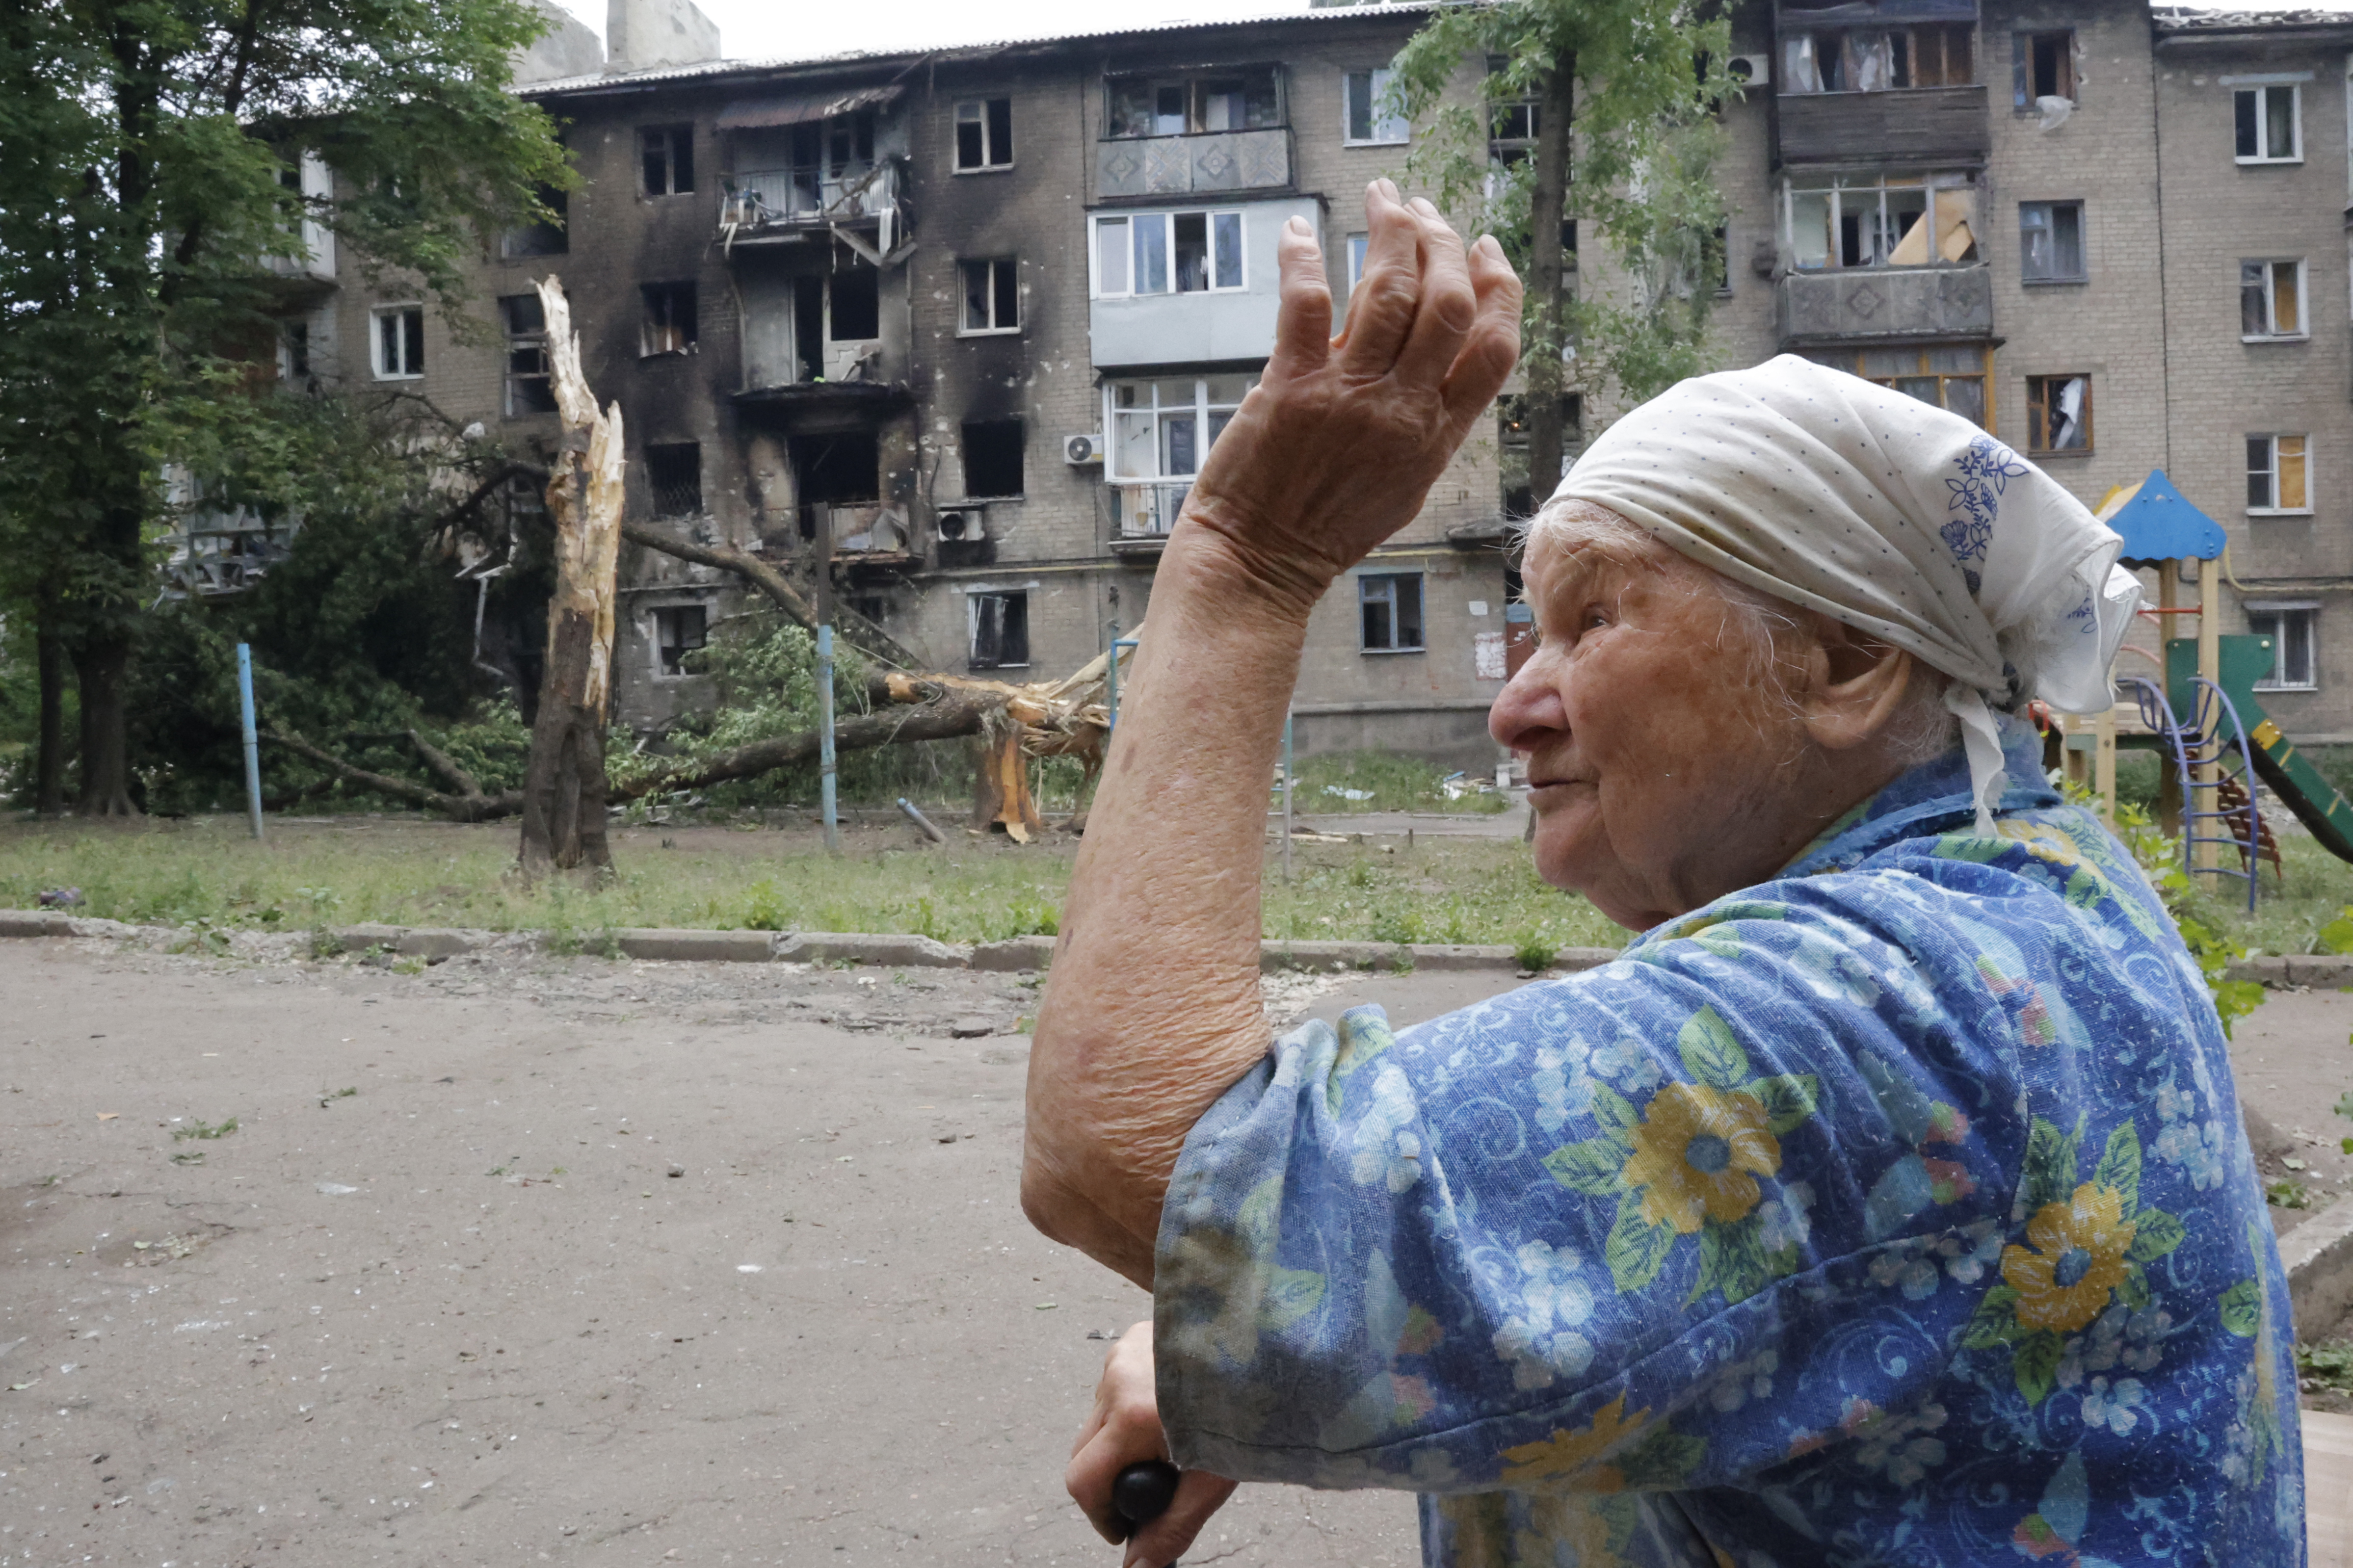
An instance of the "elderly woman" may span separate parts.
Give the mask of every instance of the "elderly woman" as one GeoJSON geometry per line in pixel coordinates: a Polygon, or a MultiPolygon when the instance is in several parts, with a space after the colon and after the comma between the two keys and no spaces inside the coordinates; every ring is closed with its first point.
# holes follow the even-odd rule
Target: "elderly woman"
{"type": "Polygon", "coordinates": [[[1418,1491],[1428,1563],[1641,1564],[2302,1563],[2302,1498],[2287,1300],[2208,992],[2147,882],[2098,822],[2046,789],[2022,701],[2105,707],[2108,661],[2138,597],[2109,533],[2050,479],[1958,417],[1796,358],[1692,381],[1627,416],[1588,450],[1531,531],[1525,569],[1542,646],[1493,705],[1493,732],[1527,758],[1539,870],[1638,933],[1620,960],[1394,1034],[1369,1006],[1270,1043],[1257,986],[1263,795],[1310,610],[1324,591],[1406,521],[1509,370],[1516,340],[1517,286],[1492,240],[1465,250],[1432,208],[1374,190],[1367,268],[1337,341],[1312,235],[1285,235],[1280,337],[1262,381],[1214,449],[1160,565],[1145,641],[1078,868],[1032,1058],[1024,1204],[1038,1225],[1153,1291],[1154,1315],[1115,1347],[1068,1473],[1073,1496],[1111,1539],[1110,1479],[1134,1459],[1170,1455],[1188,1471],[1173,1508],[1127,1545],[1129,1565],[1171,1563],[1240,1479],[1418,1491]]]}

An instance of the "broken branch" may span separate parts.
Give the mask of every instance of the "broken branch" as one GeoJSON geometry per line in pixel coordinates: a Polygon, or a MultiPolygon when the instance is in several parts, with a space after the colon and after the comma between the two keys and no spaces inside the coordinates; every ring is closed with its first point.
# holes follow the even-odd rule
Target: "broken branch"
{"type": "Polygon", "coordinates": [[[329,770],[339,780],[436,811],[459,821],[480,822],[510,816],[522,809],[522,793],[511,790],[493,796],[479,793],[452,795],[407,780],[356,767],[294,732],[273,728],[264,737],[329,770]]]}
{"type": "MultiPolygon", "coordinates": [[[[628,542],[682,560],[733,573],[756,587],[793,622],[813,632],[818,626],[816,613],[807,598],[776,567],[748,552],[727,546],[704,546],[677,538],[642,523],[623,521],[620,535],[628,542]]],[[[836,605],[837,624],[845,638],[868,655],[903,668],[914,668],[923,662],[863,616],[845,605],[836,605]]]]}
{"type": "Polygon", "coordinates": [[[477,780],[446,753],[431,743],[417,731],[412,729],[406,732],[428,768],[463,795],[480,797],[484,793],[477,780]]]}

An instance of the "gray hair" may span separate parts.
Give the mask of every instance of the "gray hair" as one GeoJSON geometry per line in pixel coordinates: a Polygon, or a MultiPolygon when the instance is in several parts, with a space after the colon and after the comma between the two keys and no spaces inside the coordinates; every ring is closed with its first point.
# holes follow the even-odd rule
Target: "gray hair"
{"type": "MultiPolygon", "coordinates": [[[[1721,596],[1727,624],[1751,648],[1752,678],[1769,699],[1795,710],[1788,649],[1813,635],[1793,604],[1678,554],[1636,523],[1596,502],[1555,499],[1523,528],[1522,545],[1543,540],[1573,553],[1588,552],[1628,565],[1662,552],[1689,565],[1721,596]]],[[[1915,658],[1904,696],[1878,740],[1889,760],[1906,769],[1936,759],[1960,745],[1959,721],[1945,705],[1944,693],[1952,679],[1915,658]]]]}

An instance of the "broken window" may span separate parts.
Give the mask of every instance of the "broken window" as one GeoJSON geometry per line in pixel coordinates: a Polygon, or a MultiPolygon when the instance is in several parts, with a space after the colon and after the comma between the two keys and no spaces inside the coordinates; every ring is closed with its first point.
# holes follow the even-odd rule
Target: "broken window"
{"type": "Polygon", "coordinates": [[[1783,226],[1790,252],[1799,269],[1960,263],[1977,260],[1977,193],[1966,174],[1889,175],[1827,175],[1784,185],[1783,226]]]}
{"type": "Polygon", "coordinates": [[[2309,602],[2251,604],[2246,606],[2249,633],[2271,642],[2272,660],[2269,671],[2253,682],[2256,689],[2312,689],[2316,688],[2316,605],[2309,602]]]}
{"type": "Polygon", "coordinates": [[[958,102],[955,113],[956,172],[967,172],[1008,167],[1014,163],[1010,98],[958,102]]]}
{"type": "Polygon", "coordinates": [[[541,206],[549,214],[548,219],[506,231],[501,237],[501,253],[508,259],[566,254],[568,247],[566,223],[568,209],[568,193],[554,185],[542,184],[533,193],[541,206]]]}
{"type": "Polygon", "coordinates": [[[660,519],[696,515],[702,510],[702,499],[700,447],[696,442],[649,445],[645,449],[645,464],[654,516],[660,519]]]}
{"type": "Polygon", "coordinates": [[[640,354],[685,353],[697,344],[696,285],[691,281],[648,284],[641,286],[643,314],[640,354]]]}
{"type": "Polygon", "coordinates": [[[1244,287],[1243,216],[1240,212],[1198,212],[1124,215],[1094,219],[1096,297],[1108,298],[1164,293],[1240,289],[1244,287]]]}
{"type": "Polygon", "coordinates": [[[1987,376],[1989,350],[1980,343],[1853,350],[1811,350],[1803,356],[1818,363],[1859,375],[1965,417],[1981,427],[1988,427],[1987,376]]]}
{"type": "Polygon", "coordinates": [[[1779,90],[1785,94],[1887,90],[1971,85],[1974,81],[1973,26],[1966,23],[1927,23],[1910,26],[1875,27],[1783,33],[1781,43],[1782,72],[1779,90]]]}
{"type": "Polygon", "coordinates": [[[967,421],[961,427],[961,449],[965,471],[965,494],[970,498],[1016,498],[1024,494],[1025,424],[1019,419],[967,421]]]}
{"type": "Polygon", "coordinates": [[[968,667],[975,669],[1026,667],[1030,662],[1027,621],[1028,596],[1025,591],[975,592],[967,595],[969,642],[968,667]]]}
{"type": "Polygon", "coordinates": [[[377,307],[373,310],[371,342],[372,367],[376,379],[413,379],[424,374],[424,311],[421,304],[397,304],[377,307]]]}
{"type": "Polygon", "coordinates": [[[828,338],[834,342],[860,342],[880,337],[880,270],[861,261],[837,269],[828,277],[828,338]]]}
{"type": "Polygon", "coordinates": [[[644,128],[639,133],[642,167],[642,192],[647,197],[691,194],[694,189],[693,127],[690,124],[644,128]]]}
{"type": "MultiPolygon", "coordinates": [[[[1533,517],[1537,510],[1529,475],[1531,437],[1528,398],[1525,394],[1507,394],[1496,399],[1500,500],[1504,517],[1516,521],[1533,517]]],[[[1563,458],[1570,461],[1582,451],[1582,398],[1580,394],[1566,394],[1560,399],[1563,458]]]]}
{"type": "Polygon", "coordinates": [[[2089,375],[2074,374],[2028,377],[2028,450],[2039,454],[2092,450],[2092,386],[2089,375]]]}
{"type": "Polygon", "coordinates": [[[1362,650],[1366,652],[1416,652],[1424,650],[1421,573],[1366,574],[1358,577],[1362,650]]]}
{"type": "Polygon", "coordinates": [[[689,671],[684,665],[685,657],[707,646],[707,609],[702,604],[657,607],[652,613],[656,674],[665,677],[679,677],[701,671],[689,671]]]}
{"type": "Polygon", "coordinates": [[[2291,83],[2241,89],[2234,93],[2236,161],[2242,163],[2300,161],[2300,88],[2291,83]]]}
{"type": "Polygon", "coordinates": [[[1346,73],[1344,90],[1344,142],[1347,144],[1405,144],[1410,140],[1410,122],[1401,111],[1393,89],[1394,72],[1385,67],[1346,73]]]}
{"type": "Polygon", "coordinates": [[[1284,123],[1277,68],[1270,65],[1238,68],[1211,75],[1115,77],[1106,80],[1107,135],[1112,138],[1154,137],[1221,132],[1278,127],[1284,123]]]}
{"type": "Polygon", "coordinates": [[[2306,435],[2252,435],[2246,437],[2248,510],[2253,512],[2299,513],[2312,510],[2307,472],[2306,435]]]}
{"type": "Polygon", "coordinates": [[[502,297],[498,300],[506,338],[506,370],[504,381],[504,411],[509,416],[556,411],[547,353],[543,310],[541,298],[533,292],[502,297]]]}
{"type": "Polygon", "coordinates": [[[1165,534],[1172,527],[1200,462],[1259,377],[1246,374],[1110,383],[1105,385],[1106,482],[1113,486],[1115,518],[1123,533],[1132,536],[1165,534]]]}
{"type": "Polygon", "coordinates": [[[1018,270],[1015,259],[1009,258],[963,261],[959,264],[965,297],[960,329],[964,333],[1009,332],[1019,329],[1018,270]]]}
{"type": "Polygon", "coordinates": [[[2084,205],[2083,202],[2021,202],[2020,209],[2022,282],[2068,282],[2086,280],[2087,273],[2084,238],[2084,205]]]}
{"type": "Polygon", "coordinates": [[[2056,98],[2072,101],[2076,98],[2075,33],[2072,30],[2019,34],[2013,35],[2013,106],[2020,112],[2034,110],[2039,99],[2056,98]]]}
{"type": "Polygon", "coordinates": [[[308,322],[295,321],[281,324],[279,336],[279,370],[281,380],[304,380],[311,374],[310,353],[310,330],[308,322]]]}
{"type": "Polygon", "coordinates": [[[2240,270],[2242,340],[2306,337],[2309,330],[2302,305],[2305,264],[2301,259],[2242,261],[2240,270]]]}

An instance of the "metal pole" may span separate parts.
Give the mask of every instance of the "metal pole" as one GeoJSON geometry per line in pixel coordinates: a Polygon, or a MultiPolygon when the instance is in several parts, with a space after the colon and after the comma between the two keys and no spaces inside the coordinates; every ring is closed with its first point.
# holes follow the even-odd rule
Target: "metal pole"
{"type": "Polygon", "coordinates": [[[1110,639],[1106,674],[1107,734],[1115,731],[1119,699],[1119,661],[1121,644],[1119,622],[1114,619],[1109,623],[1110,639]]]}
{"type": "Polygon", "coordinates": [[[834,662],[833,628],[829,624],[820,626],[818,632],[818,686],[820,733],[820,787],[826,846],[829,853],[839,853],[839,844],[837,802],[837,763],[834,732],[835,719],[833,684],[834,662]]]}
{"type": "Polygon", "coordinates": [[[252,837],[257,842],[263,839],[264,834],[256,717],[248,644],[237,644],[237,668],[241,712],[243,752],[252,837]]]}
{"type": "Polygon", "coordinates": [[[1282,742],[1282,870],[1284,883],[1289,886],[1293,879],[1293,715],[1287,710],[1282,742]]]}

